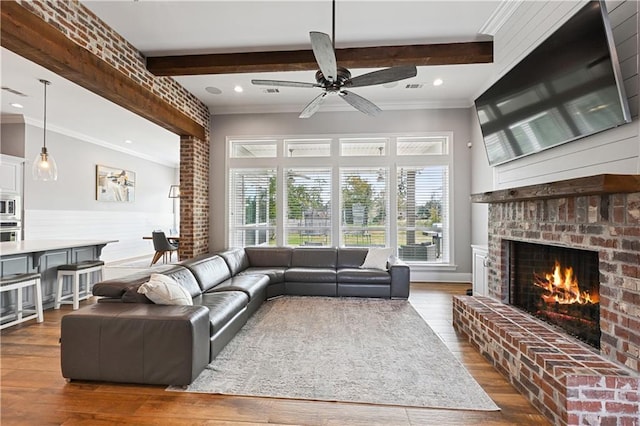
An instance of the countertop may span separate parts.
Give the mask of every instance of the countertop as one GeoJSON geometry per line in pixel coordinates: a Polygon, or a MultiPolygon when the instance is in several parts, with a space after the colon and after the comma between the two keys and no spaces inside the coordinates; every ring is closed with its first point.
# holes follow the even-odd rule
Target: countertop
{"type": "Polygon", "coordinates": [[[105,245],[109,243],[118,242],[118,240],[23,240],[25,241],[5,242],[0,242],[0,256],[7,256],[12,255],[46,251],[71,248],[101,245],[105,245]]]}

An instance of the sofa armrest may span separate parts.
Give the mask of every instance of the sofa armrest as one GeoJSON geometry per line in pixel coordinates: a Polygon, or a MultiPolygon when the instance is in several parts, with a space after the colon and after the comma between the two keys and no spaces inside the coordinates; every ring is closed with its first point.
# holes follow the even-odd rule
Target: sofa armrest
{"type": "Polygon", "coordinates": [[[391,278],[391,298],[407,299],[409,297],[410,281],[410,269],[408,265],[396,256],[392,256],[388,262],[388,267],[391,278]]]}
{"type": "Polygon", "coordinates": [[[61,364],[63,377],[70,379],[163,385],[189,385],[203,370],[209,362],[210,340],[209,310],[203,306],[150,305],[127,303],[100,303],[87,306],[64,316],[61,321],[61,364]]]}

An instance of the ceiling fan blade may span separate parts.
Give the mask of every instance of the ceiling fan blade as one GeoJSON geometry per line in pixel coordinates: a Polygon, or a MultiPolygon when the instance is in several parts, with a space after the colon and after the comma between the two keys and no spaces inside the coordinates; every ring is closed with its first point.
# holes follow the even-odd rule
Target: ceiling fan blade
{"type": "Polygon", "coordinates": [[[318,96],[311,101],[300,114],[298,118],[308,118],[317,112],[321,105],[327,95],[327,92],[324,92],[318,96]]]}
{"type": "Polygon", "coordinates": [[[341,98],[358,110],[366,114],[371,116],[375,116],[379,114],[382,110],[377,106],[370,101],[354,93],[344,90],[340,92],[341,98]]]}
{"type": "Polygon", "coordinates": [[[330,36],[324,33],[318,32],[310,32],[311,45],[316,60],[325,79],[329,81],[336,81],[337,77],[337,63],[333,46],[330,36]]]}
{"type": "Polygon", "coordinates": [[[322,87],[316,83],[311,83],[290,81],[270,80],[252,79],[251,83],[255,85],[275,86],[284,87],[311,88],[322,87]]]}
{"type": "Polygon", "coordinates": [[[397,66],[367,73],[353,78],[345,82],[344,86],[349,87],[360,87],[372,85],[378,85],[414,77],[417,75],[417,68],[414,66],[397,66]]]}

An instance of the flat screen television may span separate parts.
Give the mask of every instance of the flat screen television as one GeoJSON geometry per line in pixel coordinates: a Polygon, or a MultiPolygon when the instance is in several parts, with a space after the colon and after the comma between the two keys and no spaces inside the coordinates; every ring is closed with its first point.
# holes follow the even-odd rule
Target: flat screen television
{"type": "Polygon", "coordinates": [[[631,121],[628,104],[621,78],[619,65],[607,12],[603,1],[591,1],[474,101],[490,165],[497,165],[627,123],[631,121]]]}

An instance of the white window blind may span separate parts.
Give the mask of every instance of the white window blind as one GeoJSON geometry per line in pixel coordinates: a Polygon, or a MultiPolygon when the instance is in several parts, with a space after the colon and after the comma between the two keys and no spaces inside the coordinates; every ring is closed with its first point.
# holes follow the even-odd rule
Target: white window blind
{"type": "Polygon", "coordinates": [[[341,227],[340,232],[343,246],[386,246],[388,239],[388,220],[389,212],[388,183],[388,168],[384,167],[374,168],[340,168],[341,227]]]}
{"type": "Polygon", "coordinates": [[[268,244],[275,245],[276,203],[276,171],[272,169],[231,169],[229,174],[230,178],[229,187],[229,247],[239,247],[268,244]]]}
{"type": "Polygon", "coordinates": [[[398,215],[397,224],[398,256],[405,261],[411,261],[449,263],[449,183],[447,166],[431,166],[429,167],[400,167],[397,172],[397,209],[398,215]]]}
{"type": "Polygon", "coordinates": [[[450,265],[455,262],[452,252],[450,205],[453,192],[450,181],[453,160],[450,146],[452,133],[440,132],[396,135],[381,134],[337,136],[324,135],[276,137],[268,135],[257,135],[245,139],[234,137],[228,139],[228,247],[239,247],[255,245],[310,246],[394,247],[399,257],[414,264],[450,265]]]}
{"type": "Polygon", "coordinates": [[[288,168],[284,173],[286,186],[286,204],[285,239],[286,245],[293,246],[307,245],[322,246],[331,246],[331,169],[288,168]]]}

